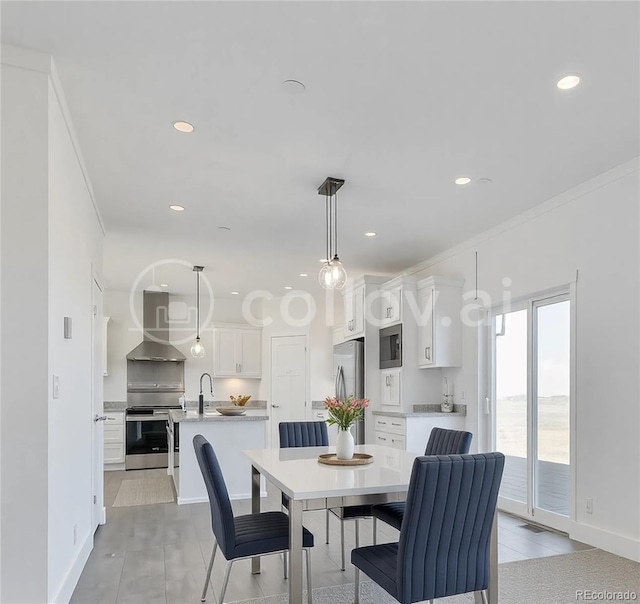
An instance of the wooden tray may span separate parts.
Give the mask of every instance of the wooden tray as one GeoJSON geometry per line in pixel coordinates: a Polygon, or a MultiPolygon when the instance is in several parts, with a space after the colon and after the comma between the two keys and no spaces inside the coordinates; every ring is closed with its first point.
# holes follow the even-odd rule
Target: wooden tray
{"type": "Polygon", "coordinates": [[[349,460],[338,459],[336,454],[322,454],[318,456],[318,462],[329,465],[339,465],[343,466],[362,465],[373,463],[373,455],[362,453],[354,453],[354,457],[349,460]]]}

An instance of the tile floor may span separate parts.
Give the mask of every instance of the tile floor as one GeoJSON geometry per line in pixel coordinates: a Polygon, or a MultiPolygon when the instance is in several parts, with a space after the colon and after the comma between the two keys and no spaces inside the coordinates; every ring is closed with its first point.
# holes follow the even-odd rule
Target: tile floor
{"type": "MultiPolygon", "coordinates": [[[[107,523],[96,531],[94,549],[83,572],[72,598],[72,604],[185,604],[199,602],[213,542],[211,534],[208,504],[195,504],[183,506],[164,504],[118,508],[111,507],[122,479],[135,477],[139,472],[105,472],[105,504],[107,508],[107,523]]],[[[551,532],[535,533],[522,527],[522,520],[501,513],[499,517],[499,560],[503,562],[567,553],[591,547],[551,532]]],[[[316,535],[316,544],[312,553],[313,587],[319,587],[354,582],[353,569],[348,563],[346,572],[340,571],[340,544],[339,521],[332,516],[330,544],[324,544],[325,518],[324,510],[304,513],[304,524],[316,535]]],[[[263,559],[261,575],[251,575],[248,561],[240,561],[234,564],[226,600],[233,601],[287,592],[287,584],[282,575],[282,558],[276,555],[263,559]]],[[[219,594],[225,563],[218,553],[212,576],[212,583],[219,594]]],[[[262,510],[279,509],[280,493],[272,488],[262,505],[262,510]]],[[[372,528],[370,519],[361,522],[361,545],[372,543],[372,528]]],[[[397,532],[379,522],[379,542],[397,540],[397,532]]],[[[345,524],[347,560],[355,539],[353,521],[345,524]]],[[[250,501],[233,501],[234,514],[250,513],[250,501]]],[[[147,470],[142,472],[164,474],[166,470],[147,470]]],[[[216,602],[209,591],[208,602],[216,602]]]]}

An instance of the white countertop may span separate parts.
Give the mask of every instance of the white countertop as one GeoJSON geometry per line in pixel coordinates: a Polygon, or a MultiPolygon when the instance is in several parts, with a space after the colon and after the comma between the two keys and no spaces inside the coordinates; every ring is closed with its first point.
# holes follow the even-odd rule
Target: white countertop
{"type": "Polygon", "coordinates": [[[401,418],[414,417],[461,417],[465,417],[465,414],[458,412],[452,412],[448,413],[440,412],[407,412],[385,411],[372,411],[373,415],[377,415],[389,417],[397,417],[401,418]]]}
{"type": "Polygon", "coordinates": [[[404,451],[375,445],[357,445],[354,451],[372,454],[375,461],[369,465],[347,466],[322,465],[316,460],[319,454],[336,452],[334,447],[315,447],[279,448],[244,451],[255,467],[289,497],[295,500],[388,493],[399,493],[407,490],[413,464],[416,454],[404,451]]]}
{"type": "Polygon", "coordinates": [[[246,415],[234,416],[224,416],[214,410],[205,410],[204,415],[199,415],[196,410],[189,410],[185,411],[179,410],[171,410],[169,414],[171,421],[178,423],[183,422],[228,422],[265,421],[269,419],[268,416],[261,413],[259,409],[252,413],[247,413],[246,415]]]}

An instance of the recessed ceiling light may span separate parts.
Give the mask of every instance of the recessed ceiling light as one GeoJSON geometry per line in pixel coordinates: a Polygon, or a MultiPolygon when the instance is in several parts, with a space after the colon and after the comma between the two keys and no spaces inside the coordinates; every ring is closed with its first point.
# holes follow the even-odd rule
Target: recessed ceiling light
{"type": "Polygon", "coordinates": [[[220,226],[216,228],[221,231],[230,232],[231,230],[231,228],[226,226],[220,226]]]}
{"type": "Polygon", "coordinates": [[[465,185],[470,183],[471,182],[471,178],[467,177],[460,177],[455,179],[455,184],[458,185],[465,185]]]}
{"type": "Polygon", "coordinates": [[[232,291],[231,294],[234,295],[239,295],[239,292],[237,291],[232,291]]]}
{"type": "Polygon", "coordinates": [[[287,290],[292,290],[292,287],[290,286],[285,286],[284,289],[287,290]]]}
{"type": "Polygon", "coordinates": [[[581,79],[578,74],[567,74],[558,79],[556,84],[558,88],[562,90],[566,90],[571,89],[575,87],[580,83],[581,79]]]}
{"type": "Polygon", "coordinates": [[[305,85],[301,82],[297,80],[293,79],[288,79],[282,82],[282,89],[289,94],[299,94],[303,93],[306,89],[305,85]]]}
{"type": "Polygon", "coordinates": [[[184,133],[190,133],[194,131],[194,126],[188,122],[184,121],[177,121],[173,122],[173,127],[178,131],[184,133]]]}
{"type": "Polygon", "coordinates": [[[169,206],[171,210],[175,211],[176,212],[181,212],[185,210],[185,208],[184,207],[180,205],[175,204],[169,206]]]}
{"type": "Polygon", "coordinates": [[[299,276],[302,277],[306,277],[309,275],[306,273],[300,273],[299,276]]]}
{"type": "Polygon", "coordinates": [[[368,237],[374,237],[378,234],[376,232],[372,232],[373,231],[369,232],[365,232],[365,236],[368,237]]]}
{"type": "Polygon", "coordinates": [[[168,284],[162,283],[161,282],[160,287],[167,288],[169,287],[168,284]]]}
{"type": "Polygon", "coordinates": [[[477,179],[478,184],[485,185],[492,184],[492,179],[486,177],[482,177],[477,179]]]}

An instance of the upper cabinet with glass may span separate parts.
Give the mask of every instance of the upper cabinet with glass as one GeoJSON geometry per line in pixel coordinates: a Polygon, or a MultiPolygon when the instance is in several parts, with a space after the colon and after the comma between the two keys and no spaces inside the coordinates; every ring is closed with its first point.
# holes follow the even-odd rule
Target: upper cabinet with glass
{"type": "Polygon", "coordinates": [[[462,326],[461,319],[463,279],[444,277],[430,277],[417,282],[419,316],[417,317],[418,327],[418,364],[420,368],[443,367],[458,367],[462,365],[462,326]]]}

